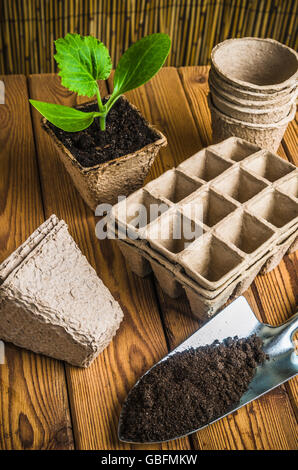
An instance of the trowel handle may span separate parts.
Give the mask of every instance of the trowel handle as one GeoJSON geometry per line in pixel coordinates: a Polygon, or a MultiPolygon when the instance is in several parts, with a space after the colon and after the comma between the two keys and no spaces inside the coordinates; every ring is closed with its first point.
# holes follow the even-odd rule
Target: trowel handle
{"type": "Polygon", "coordinates": [[[293,348],[292,338],[295,332],[298,328],[298,312],[292,316],[288,321],[278,327],[276,327],[275,334],[275,338],[274,343],[278,343],[278,345],[279,349],[288,350],[289,348],[293,348]]]}
{"type": "Polygon", "coordinates": [[[280,329],[280,334],[285,335],[286,335],[291,339],[293,335],[298,328],[298,313],[297,311],[291,318],[278,328],[280,329]]]}

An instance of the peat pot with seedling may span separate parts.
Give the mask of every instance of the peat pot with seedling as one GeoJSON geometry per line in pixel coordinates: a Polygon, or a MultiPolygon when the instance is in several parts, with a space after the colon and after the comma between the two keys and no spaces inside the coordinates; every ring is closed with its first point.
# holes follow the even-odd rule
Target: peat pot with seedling
{"type": "Polygon", "coordinates": [[[167,143],[165,136],[158,130],[148,123],[136,108],[122,95],[144,84],[152,78],[163,65],[170,50],[171,40],[166,34],[158,33],[144,37],[134,44],[122,55],[114,73],[113,93],[105,98],[101,98],[98,80],[105,80],[111,75],[112,63],[108,49],[99,40],[92,36],[83,37],[78,34],[69,34],[55,41],[56,51],[55,59],[58,65],[62,85],[80,96],[96,97],[95,100],[72,108],[67,106],[43,102],[31,99],[30,103],[43,115],[43,126],[56,144],[60,157],[80,194],[93,211],[99,203],[115,203],[119,195],[126,196],[141,186],[160,148],[167,143]]]}

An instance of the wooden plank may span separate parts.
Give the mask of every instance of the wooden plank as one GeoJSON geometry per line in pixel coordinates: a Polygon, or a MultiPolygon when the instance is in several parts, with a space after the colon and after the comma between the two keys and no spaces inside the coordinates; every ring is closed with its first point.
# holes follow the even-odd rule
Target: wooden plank
{"type": "Polygon", "coordinates": [[[295,119],[289,124],[284,136],[282,143],[282,145],[287,156],[289,160],[290,161],[296,165],[298,165],[298,152],[297,148],[298,130],[298,124],[297,119],[295,119]]]}
{"type": "MultiPolygon", "coordinates": [[[[81,249],[116,299],[120,301],[125,314],[125,318],[120,329],[112,343],[98,358],[88,370],[82,370],[72,367],[67,367],[67,375],[76,447],[80,449],[126,449],[132,447],[121,443],[117,439],[117,427],[121,404],[129,390],[144,372],[167,352],[166,343],[160,318],[157,301],[150,277],[143,280],[136,277],[127,269],[119,251],[110,240],[98,241],[95,236],[95,221],[93,213],[85,206],[57,157],[57,153],[50,139],[41,128],[39,115],[34,112],[33,119],[45,209],[47,215],[55,213],[69,224],[70,231],[81,249]]],[[[73,106],[77,101],[76,96],[68,92],[61,86],[58,78],[54,75],[34,75],[29,78],[31,98],[39,99],[73,106]]],[[[150,446],[150,449],[189,449],[189,441],[186,439],[162,445],[150,446]]],[[[102,96],[107,91],[102,84],[102,96]]]]}
{"type": "MultiPolygon", "coordinates": [[[[297,264],[295,254],[285,257],[276,269],[264,276],[258,276],[252,286],[247,293],[250,302],[260,319],[275,325],[284,321],[294,313],[297,302],[295,297],[297,293],[297,279],[294,268],[297,264]]],[[[285,448],[291,448],[291,445],[295,445],[294,435],[294,415],[286,390],[291,390],[292,395],[297,397],[297,380],[294,379],[288,383],[286,388],[281,387],[271,392],[256,402],[258,407],[261,402],[260,411],[264,425],[263,430],[266,435],[266,428],[272,430],[260,443],[246,441],[244,448],[285,448]],[[270,406],[272,411],[263,412],[265,405],[268,411],[270,406]],[[286,422],[288,418],[291,424],[287,427],[286,422]],[[274,423],[269,422],[274,415],[274,423]],[[288,416],[286,420],[284,415],[285,411],[288,416]],[[273,412],[276,407],[277,413],[273,412]]],[[[206,96],[208,92],[207,77],[208,67],[186,67],[178,70],[185,90],[186,95],[199,129],[200,135],[204,135],[202,128],[209,118],[209,112],[207,106],[206,96]]],[[[290,143],[295,141],[292,135],[292,123],[287,130],[286,152],[281,145],[279,152],[284,158],[294,150],[294,145],[289,151],[290,143]]],[[[205,129],[206,135],[206,142],[211,143],[211,128],[208,124],[205,129]]],[[[244,424],[238,426],[243,437],[244,424]]],[[[240,409],[237,415],[241,416],[242,411],[240,409]]],[[[251,423],[252,429],[254,429],[253,423],[251,423]]],[[[237,440],[237,446],[241,441],[237,440]]],[[[250,407],[255,406],[251,403],[250,407]]]]}
{"type": "MultiPolygon", "coordinates": [[[[5,347],[6,363],[0,366],[0,450],[21,449],[73,449],[72,432],[69,411],[64,366],[58,361],[49,359],[7,344],[5,347]]],[[[5,104],[0,106],[0,263],[15,249],[43,222],[44,218],[31,122],[26,81],[24,76],[1,77],[6,87],[5,104]]]]}
{"type": "Polygon", "coordinates": [[[195,67],[183,67],[178,69],[179,73],[186,95],[186,97],[196,122],[203,146],[205,147],[211,144],[211,137],[212,133],[211,126],[211,118],[209,108],[206,100],[206,96],[209,90],[208,81],[209,66],[201,66],[195,67]]]}
{"type": "MultiPolygon", "coordinates": [[[[298,157],[297,144],[298,134],[297,113],[296,115],[296,119],[291,122],[288,126],[283,139],[282,144],[279,150],[279,154],[281,155],[281,151],[283,151],[287,157],[293,164],[298,165],[298,157]]],[[[293,305],[297,308],[298,302],[298,262],[297,260],[298,254],[297,250],[296,253],[286,256],[283,261],[287,268],[288,272],[291,272],[290,282],[291,282],[293,291],[296,293],[296,298],[293,305]]],[[[288,391],[290,399],[293,405],[293,408],[296,412],[297,418],[298,420],[298,412],[297,408],[298,398],[298,379],[296,378],[287,383],[286,387],[288,391]]],[[[295,340],[297,343],[298,338],[296,333],[295,340]]]]}

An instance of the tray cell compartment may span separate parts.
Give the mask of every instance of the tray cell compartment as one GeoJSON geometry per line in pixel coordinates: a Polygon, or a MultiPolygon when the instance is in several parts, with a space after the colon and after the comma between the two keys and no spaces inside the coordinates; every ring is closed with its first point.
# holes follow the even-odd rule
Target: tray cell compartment
{"type": "Polygon", "coordinates": [[[245,203],[252,198],[257,194],[267,187],[266,183],[256,178],[241,168],[239,167],[234,169],[227,175],[219,181],[215,182],[212,186],[218,191],[228,195],[234,199],[241,203],[245,203]]]}
{"type": "Polygon", "coordinates": [[[125,200],[118,203],[113,209],[113,213],[120,227],[129,229],[134,232],[138,232],[147,225],[169,209],[169,205],[155,197],[145,190],[141,189],[134,193],[125,200]]]}
{"type": "Polygon", "coordinates": [[[249,160],[243,164],[245,168],[266,179],[271,182],[273,182],[283,177],[294,170],[295,170],[295,166],[283,160],[270,152],[262,152],[249,160]]]}
{"type": "Polygon", "coordinates": [[[225,158],[237,162],[241,161],[246,158],[250,155],[259,151],[261,148],[251,143],[249,143],[235,137],[232,137],[216,145],[212,146],[212,150],[216,151],[220,155],[225,158]]]}
{"type": "Polygon", "coordinates": [[[231,201],[214,191],[210,190],[200,192],[194,199],[181,206],[181,210],[184,214],[193,219],[202,223],[208,227],[213,227],[228,215],[235,210],[238,206],[231,201]]]}
{"type": "Polygon", "coordinates": [[[168,212],[158,219],[146,230],[145,235],[146,239],[152,247],[170,259],[176,259],[176,255],[182,251],[204,233],[204,229],[202,225],[190,219],[180,212],[176,210],[168,212]]]}
{"type": "Polygon", "coordinates": [[[233,293],[233,285],[231,285],[220,294],[216,297],[211,300],[206,299],[196,292],[191,288],[185,285],[184,288],[193,316],[198,319],[205,322],[216,313],[231,297],[233,293]]]}
{"type": "Polygon", "coordinates": [[[251,254],[271,239],[275,232],[269,227],[247,212],[239,211],[226,220],[216,228],[216,235],[220,237],[225,241],[233,244],[243,252],[247,254],[251,254]]]}
{"type": "Polygon", "coordinates": [[[157,198],[164,198],[174,204],[178,203],[187,197],[194,192],[200,187],[202,183],[195,181],[188,176],[180,172],[175,169],[166,172],[162,176],[151,182],[147,184],[146,188],[157,198]]]}
{"type": "Polygon", "coordinates": [[[152,259],[150,262],[154,274],[163,292],[167,294],[171,298],[177,298],[181,296],[183,292],[182,286],[176,279],[175,274],[170,271],[159,263],[152,259]]]}
{"type": "Polygon", "coordinates": [[[140,277],[145,277],[151,273],[151,268],[150,264],[143,256],[139,254],[138,249],[133,246],[126,243],[118,239],[117,243],[123,256],[133,272],[140,277]]]}
{"type": "Polygon", "coordinates": [[[212,180],[232,166],[232,163],[227,161],[211,151],[207,149],[199,152],[192,157],[187,160],[179,165],[179,169],[187,174],[191,177],[195,177],[201,180],[208,182],[212,180]]]}
{"type": "Polygon", "coordinates": [[[292,178],[289,178],[285,181],[279,184],[278,185],[277,187],[280,191],[296,198],[298,198],[298,173],[295,173],[292,178]]]}
{"type": "Polygon", "coordinates": [[[257,216],[261,217],[277,228],[281,228],[298,218],[298,207],[296,202],[287,196],[277,191],[271,191],[263,195],[248,206],[249,210],[257,216]]]}
{"type": "Polygon", "coordinates": [[[200,284],[206,287],[215,289],[225,281],[231,278],[237,268],[239,271],[240,265],[244,259],[238,252],[234,250],[225,243],[216,237],[210,234],[206,234],[191,245],[191,247],[181,254],[180,261],[186,272],[186,273],[200,284]]]}

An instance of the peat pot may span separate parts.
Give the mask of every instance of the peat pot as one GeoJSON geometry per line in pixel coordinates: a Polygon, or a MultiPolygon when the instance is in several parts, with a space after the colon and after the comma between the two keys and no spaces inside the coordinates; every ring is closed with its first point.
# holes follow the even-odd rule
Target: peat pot
{"type": "Polygon", "coordinates": [[[240,89],[256,93],[272,93],[279,92],[297,85],[298,73],[298,54],[292,49],[272,39],[264,39],[247,37],[249,38],[229,39],[219,44],[212,50],[211,59],[212,67],[223,80],[240,89]]]}
{"type": "Polygon", "coordinates": [[[297,97],[297,87],[292,88],[288,93],[283,96],[276,94],[265,95],[266,99],[264,97],[261,101],[259,98],[261,94],[259,92],[258,96],[251,94],[248,99],[243,96],[241,97],[235,93],[228,92],[226,85],[221,86],[216,83],[216,85],[214,79],[210,70],[208,81],[211,93],[217,95],[228,102],[238,106],[245,107],[249,107],[254,110],[263,109],[270,109],[286,105],[292,103],[294,103],[297,97]]]}
{"type": "Polygon", "coordinates": [[[287,117],[278,122],[267,124],[259,124],[244,122],[240,120],[232,118],[221,112],[212,104],[209,95],[208,99],[208,103],[211,113],[212,123],[213,143],[217,143],[229,137],[234,136],[241,138],[273,152],[276,152],[279,146],[287,127],[288,123],[294,119],[296,110],[296,105],[292,105],[292,109],[287,117]]]}
{"type": "Polygon", "coordinates": [[[234,84],[234,85],[228,82],[216,73],[216,72],[211,62],[211,68],[209,74],[209,82],[221,95],[224,91],[228,95],[230,100],[233,96],[234,100],[240,99],[245,100],[252,102],[260,102],[261,107],[264,102],[271,102],[274,104],[280,100],[286,100],[288,96],[297,93],[297,83],[295,83],[290,86],[283,89],[279,91],[262,91],[264,92],[257,91],[253,91],[240,88],[234,84]]]}
{"type": "MultiPolygon", "coordinates": [[[[156,140],[132,153],[89,167],[82,166],[68,148],[61,142],[52,129],[47,120],[44,117],[42,120],[43,126],[54,142],[57,148],[59,156],[79,193],[90,208],[94,211],[100,203],[114,204],[117,200],[118,196],[127,196],[142,186],[151,166],[161,147],[166,146],[167,142],[166,137],[158,130],[146,121],[146,126],[154,132],[156,136],[156,140]]],[[[130,108],[136,113],[141,114],[135,106],[129,103],[130,108]]],[[[83,104],[76,107],[76,109],[83,109],[87,104],[83,104]]],[[[124,96],[119,99],[127,100],[124,96]]]]}
{"type": "Polygon", "coordinates": [[[232,118],[240,120],[244,122],[254,123],[259,124],[270,124],[281,121],[286,118],[289,114],[294,104],[295,100],[280,106],[276,106],[271,108],[254,108],[248,104],[247,106],[242,106],[238,104],[232,103],[225,99],[220,97],[216,91],[211,89],[212,102],[216,108],[224,114],[232,118]]]}

